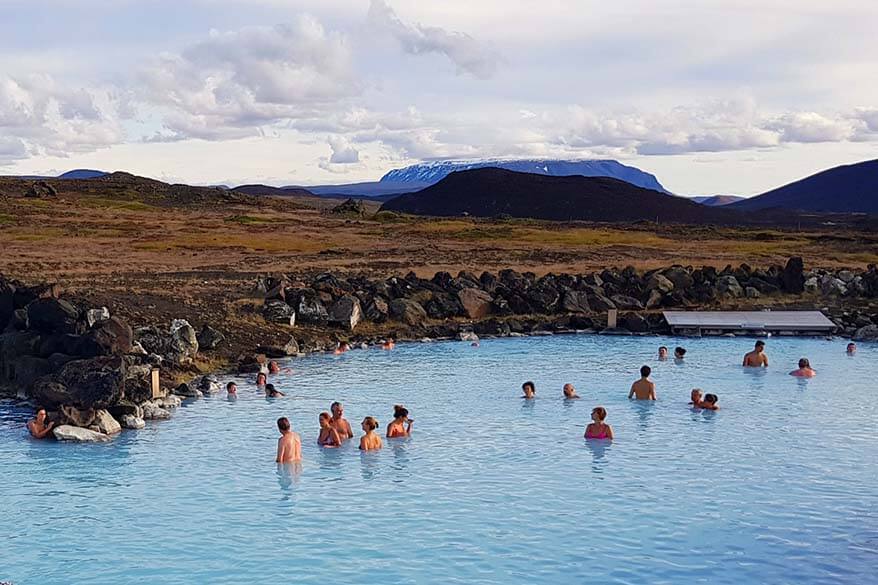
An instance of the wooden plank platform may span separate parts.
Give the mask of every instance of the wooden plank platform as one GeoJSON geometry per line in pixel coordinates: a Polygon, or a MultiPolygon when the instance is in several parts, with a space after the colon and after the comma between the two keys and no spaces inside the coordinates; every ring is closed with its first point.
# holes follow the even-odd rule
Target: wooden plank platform
{"type": "Polygon", "coordinates": [[[664,311],[663,314],[673,333],[690,334],[757,333],[818,334],[832,333],[838,327],[820,311],[664,311]]]}

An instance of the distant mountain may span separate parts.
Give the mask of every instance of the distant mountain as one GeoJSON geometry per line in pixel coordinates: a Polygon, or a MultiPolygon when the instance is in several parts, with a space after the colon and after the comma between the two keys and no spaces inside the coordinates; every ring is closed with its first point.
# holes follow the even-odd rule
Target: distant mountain
{"type": "Polygon", "coordinates": [[[742,210],[760,210],[772,208],[780,208],[816,212],[859,213],[878,214],[878,159],[864,162],[832,168],[749,199],[732,204],[730,208],[742,210]]]}
{"type": "Polygon", "coordinates": [[[103,171],[87,169],[75,169],[66,172],[56,177],[59,179],[76,179],[83,180],[103,177],[109,174],[103,171]]]}
{"type": "Polygon", "coordinates": [[[454,160],[425,162],[389,172],[381,178],[380,183],[414,184],[430,185],[438,182],[453,172],[490,167],[525,173],[553,176],[564,176],[579,175],[589,177],[609,177],[621,180],[636,186],[665,193],[669,193],[658,181],[655,176],[630,166],[624,165],[614,160],[560,160],[538,159],[516,160],[484,159],[482,160],[454,160]]]}
{"type": "Polygon", "coordinates": [[[314,196],[314,193],[307,189],[299,187],[276,187],[260,184],[249,184],[235,187],[229,190],[243,194],[257,196],[278,196],[285,197],[296,196],[301,197],[314,196]]]}
{"type": "Polygon", "coordinates": [[[654,190],[645,189],[615,178],[605,177],[565,176],[560,177],[525,173],[495,168],[481,168],[470,170],[453,172],[436,184],[418,192],[402,195],[384,203],[382,210],[437,216],[459,216],[465,214],[482,217],[506,216],[565,221],[574,220],[624,222],[644,220],[679,223],[737,223],[743,221],[744,215],[733,211],[701,205],[693,201],[654,190]]]}
{"type": "Polygon", "coordinates": [[[426,187],[430,183],[382,181],[378,182],[368,182],[347,184],[314,186],[304,187],[316,195],[321,196],[348,197],[364,197],[373,198],[377,200],[390,198],[395,195],[411,192],[426,187]]]}
{"type": "Polygon", "coordinates": [[[15,178],[31,180],[63,179],[64,180],[82,180],[100,178],[108,175],[109,173],[102,171],[87,169],[74,169],[56,176],[50,175],[20,175],[8,176],[11,178],[15,178]]]}
{"type": "Polygon", "coordinates": [[[744,197],[729,195],[717,195],[713,196],[705,196],[691,197],[692,200],[703,205],[712,206],[725,206],[745,199],[744,197]]]}

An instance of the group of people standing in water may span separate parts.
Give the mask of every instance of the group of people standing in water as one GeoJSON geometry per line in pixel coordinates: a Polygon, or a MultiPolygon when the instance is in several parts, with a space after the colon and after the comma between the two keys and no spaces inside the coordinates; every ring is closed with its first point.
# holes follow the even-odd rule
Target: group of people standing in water
{"type": "MultiPolygon", "coordinates": [[[[614,439],[612,427],[605,422],[607,411],[603,406],[597,406],[591,410],[591,422],[586,427],[584,435],[585,439],[614,439]]],[[[655,383],[649,378],[653,370],[645,364],[640,370],[640,378],[633,383],[628,394],[629,400],[657,400],[655,383]]],[[[699,388],[691,389],[689,406],[694,409],[714,411],[719,410],[717,394],[705,393],[699,388]]],[[[765,341],[757,340],[753,350],[744,355],[742,367],[759,368],[768,367],[769,363],[765,350],[765,341]]],[[[790,372],[792,376],[810,378],[817,374],[806,357],[798,360],[798,368],[790,372]]],[[[533,400],[536,396],[536,388],[534,382],[528,381],[522,384],[522,400],[533,400]]],[[[580,398],[572,384],[568,383],[561,388],[564,400],[574,400],[580,398]]],[[[675,362],[682,363],[686,354],[686,349],[678,346],[674,351],[675,362]]],[[[658,349],[658,361],[667,361],[669,354],[669,348],[661,345],[658,349]]],[[[857,352],[857,345],[852,342],[846,346],[846,354],[853,355],[857,352]]]]}
{"type": "MultiPolygon", "coordinates": [[[[319,446],[327,448],[341,447],[344,442],[355,437],[350,424],[344,417],[343,405],[336,401],[331,404],[329,412],[321,412],[318,417],[320,430],[316,441],[319,446]]],[[[301,440],[298,434],[292,430],[288,417],[280,417],[277,421],[277,426],[281,436],[278,440],[276,462],[281,464],[301,461],[301,440]]],[[[409,418],[409,411],[402,405],[394,405],[393,419],[386,427],[386,437],[392,439],[409,437],[412,432],[413,419],[409,418]]],[[[377,419],[371,416],[366,416],[361,423],[362,435],[359,442],[359,450],[364,451],[378,450],[383,447],[382,439],[376,432],[379,426],[377,419]]]]}

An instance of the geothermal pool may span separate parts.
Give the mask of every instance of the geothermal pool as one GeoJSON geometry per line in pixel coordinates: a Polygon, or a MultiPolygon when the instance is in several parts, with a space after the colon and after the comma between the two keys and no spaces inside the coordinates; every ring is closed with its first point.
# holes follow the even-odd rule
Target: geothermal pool
{"type": "Polygon", "coordinates": [[[362,583],[558,584],[563,583],[864,583],[873,579],[878,559],[878,397],[874,386],[878,346],[861,345],[858,356],[845,356],[845,341],[775,338],[768,340],[771,369],[747,372],[738,365],[753,339],[610,338],[593,335],[484,340],[480,349],[465,343],[410,344],[389,352],[376,349],[293,360],[294,372],[271,380],[289,397],[268,402],[249,380],[240,380],[238,401],[228,402],[224,394],[185,404],[170,421],[155,423],[103,445],[74,445],[30,440],[22,427],[29,413],[0,404],[0,580],[17,584],[362,583]],[[394,403],[405,403],[416,422],[412,439],[386,443],[381,453],[359,454],[355,441],[336,451],[316,447],[317,413],[341,399],[357,435],[364,415],[376,416],[384,428],[394,403]],[[287,415],[304,440],[302,469],[275,466],[276,417],[287,415]],[[658,403],[629,403],[626,392],[642,364],[653,366],[658,403]],[[605,405],[617,439],[610,444],[581,439],[594,405],[605,405]],[[720,412],[691,411],[686,405],[690,388],[697,386],[719,395],[720,412]],[[658,344],[688,348],[685,364],[654,359],[658,344]],[[818,371],[817,378],[802,382],[786,375],[804,355],[818,371]],[[535,380],[538,399],[526,403],[519,398],[521,382],[535,380]],[[583,399],[566,403],[560,396],[564,382],[573,382],[583,399]]]}

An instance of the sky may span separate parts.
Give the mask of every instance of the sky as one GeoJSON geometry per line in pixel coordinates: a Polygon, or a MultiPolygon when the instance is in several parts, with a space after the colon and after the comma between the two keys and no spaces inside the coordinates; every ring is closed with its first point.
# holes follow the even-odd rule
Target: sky
{"type": "Polygon", "coordinates": [[[429,159],[514,158],[615,159],[655,174],[668,190],[686,195],[757,194],[829,167],[878,157],[878,3],[865,0],[625,0],[618,2],[579,0],[117,0],[0,0],[0,174],[52,174],[75,168],[127,171],[164,180],[203,184],[332,184],[376,180],[387,170],[429,159]]]}

